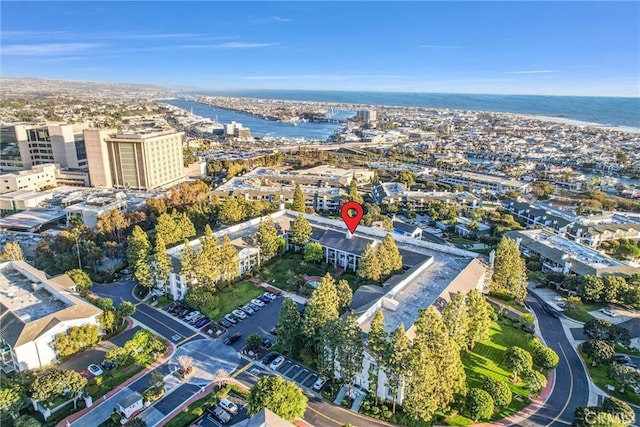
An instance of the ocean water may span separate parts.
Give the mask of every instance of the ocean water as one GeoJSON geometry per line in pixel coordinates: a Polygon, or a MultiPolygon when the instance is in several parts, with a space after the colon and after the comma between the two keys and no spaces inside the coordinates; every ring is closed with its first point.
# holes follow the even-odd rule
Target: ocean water
{"type": "Polygon", "coordinates": [[[501,112],[555,117],[610,126],[630,127],[640,130],[640,98],[563,96],[461,94],[431,93],[368,92],[344,91],[287,90],[246,90],[242,91],[203,91],[192,94],[253,97],[260,98],[310,101],[417,107],[482,111],[501,112]]]}
{"type": "Polygon", "coordinates": [[[300,122],[297,126],[287,123],[266,120],[258,117],[233,111],[217,108],[207,105],[181,99],[173,99],[160,101],[188,111],[192,110],[195,115],[216,120],[220,123],[229,123],[233,121],[237,122],[250,129],[252,136],[262,137],[267,136],[292,139],[297,138],[304,138],[304,142],[317,141],[326,141],[338,129],[340,125],[336,123],[328,123],[300,122]]]}

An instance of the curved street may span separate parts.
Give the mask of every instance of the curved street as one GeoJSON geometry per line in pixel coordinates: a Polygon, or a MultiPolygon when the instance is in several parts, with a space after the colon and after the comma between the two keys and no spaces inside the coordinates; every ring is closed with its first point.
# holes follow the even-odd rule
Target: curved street
{"type": "Polygon", "coordinates": [[[536,296],[529,295],[526,302],[533,310],[537,318],[542,336],[547,345],[557,352],[560,358],[560,362],[555,371],[555,383],[551,394],[545,404],[535,413],[526,420],[515,425],[530,426],[563,426],[570,425],[574,418],[575,409],[582,406],[587,406],[589,395],[589,380],[579,357],[566,336],[560,319],[548,314],[542,307],[543,302],[536,296]]]}

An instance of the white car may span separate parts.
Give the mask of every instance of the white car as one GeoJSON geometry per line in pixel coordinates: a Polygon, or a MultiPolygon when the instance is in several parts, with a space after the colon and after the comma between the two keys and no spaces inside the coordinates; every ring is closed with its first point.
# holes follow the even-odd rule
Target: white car
{"type": "Polygon", "coordinates": [[[190,321],[199,315],[200,315],[200,313],[199,311],[195,311],[191,313],[184,318],[185,321],[190,321]]]}
{"type": "Polygon", "coordinates": [[[279,356],[269,365],[270,369],[275,370],[277,370],[285,362],[285,358],[283,356],[279,356]]]}
{"type": "Polygon", "coordinates": [[[312,385],[313,390],[320,391],[320,390],[324,385],[326,382],[326,380],[322,378],[318,378],[318,380],[312,385]]]}
{"type": "Polygon", "coordinates": [[[234,415],[238,413],[238,409],[237,405],[226,398],[222,398],[219,403],[220,407],[221,407],[232,415],[234,415]]]}
{"type": "Polygon", "coordinates": [[[233,310],[232,313],[233,315],[241,319],[245,319],[247,318],[247,314],[241,310],[237,309],[235,310],[233,310]]]}
{"type": "Polygon", "coordinates": [[[552,299],[555,301],[566,301],[566,298],[565,298],[561,296],[556,296],[552,299]]]}
{"type": "Polygon", "coordinates": [[[273,300],[277,299],[277,297],[274,293],[268,292],[266,292],[265,295],[273,301],[273,300]]]}
{"type": "Polygon", "coordinates": [[[252,303],[260,307],[264,307],[266,305],[261,300],[257,299],[252,299],[251,302],[252,303]]]}
{"type": "Polygon", "coordinates": [[[97,377],[98,376],[102,375],[104,373],[103,369],[99,366],[95,364],[92,364],[88,366],[88,369],[90,373],[97,377]]]}
{"type": "Polygon", "coordinates": [[[613,310],[609,309],[602,308],[601,307],[600,312],[602,312],[602,313],[612,317],[616,317],[617,316],[615,312],[613,310]]]}

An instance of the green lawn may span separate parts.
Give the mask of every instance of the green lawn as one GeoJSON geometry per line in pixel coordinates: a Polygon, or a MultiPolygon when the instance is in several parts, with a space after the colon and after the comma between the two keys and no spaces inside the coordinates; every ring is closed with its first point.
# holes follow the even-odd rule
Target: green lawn
{"type": "Polygon", "coordinates": [[[614,348],[616,353],[621,353],[630,355],[635,356],[640,356],[640,351],[634,350],[630,350],[616,343],[614,348]]]}
{"type": "Polygon", "coordinates": [[[613,381],[607,376],[607,367],[601,365],[594,368],[588,358],[582,351],[582,346],[580,346],[580,354],[585,362],[592,380],[597,386],[614,397],[636,405],[640,405],[640,396],[629,389],[626,389],[624,394],[617,390],[611,391],[607,389],[607,385],[615,385],[613,381]]]}
{"type": "Polygon", "coordinates": [[[215,295],[219,298],[218,308],[208,314],[212,321],[218,320],[233,310],[266,292],[262,287],[256,287],[252,282],[246,281],[242,281],[226,287],[215,295]]]}
{"type": "Polygon", "coordinates": [[[494,292],[490,292],[489,295],[492,298],[499,301],[501,303],[522,313],[528,312],[525,306],[515,301],[509,296],[494,292]]]}
{"type": "MultiPolygon", "coordinates": [[[[472,352],[464,354],[462,359],[467,377],[467,382],[471,388],[480,388],[488,376],[507,383],[513,392],[514,398],[510,405],[494,415],[493,420],[501,419],[519,411],[527,405],[528,390],[511,382],[511,372],[504,367],[503,360],[505,351],[512,346],[518,346],[530,351],[530,342],[532,335],[521,330],[498,322],[493,322],[490,331],[490,340],[476,345],[472,352]],[[520,396],[521,401],[515,397],[520,396]]],[[[456,415],[447,420],[450,425],[467,425],[474,423],[470,420],[460,415],[456,415]]]]}
{"type": "Polygon", "coordinates": [[[288,271],[290,270],[297,274],[305,274],[309,276],[323,276],[325,273],[325,269],[322,264],[304,263],[302,254],[292,254],[288,253],[280,257],[279,257],[264,266],[268,273],[264,279],[275,286],[281,288],[286,288],[288,271]]]}
{"type": "Polygon", "coordinates": [[[586,322],[594,318],[589,312],[597,309],[602,306],[597,304],[591,303],[582,303],[580,307],[576,310],[571,310],[565,309],[564,314],[568,317],[581,322],[586,322]]]}
{"type": "Polygon", "coordinates": [[[451,243],[455,244],[464,245],[472,245],[478,243],[478,241],[475,241],[459,237],[454,237],[448,239],[451,243]]]}
{"type": "Polygon", "coordinates": [[[120,367],[111,372],[107,371],[102,376],[97,377],[90,381],[85,390],[92,396],[94,400],[104,395],[141,371],[144,368],[138,365],[132,364],[132,365],[120,367]]]}

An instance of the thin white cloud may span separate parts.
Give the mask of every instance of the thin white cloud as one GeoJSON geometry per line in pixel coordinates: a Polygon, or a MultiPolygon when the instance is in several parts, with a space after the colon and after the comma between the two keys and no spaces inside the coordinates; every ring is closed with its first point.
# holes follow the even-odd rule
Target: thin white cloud
{"type": "Polygon", "coordinates": [[[521,71],[517,71],[505,72],[504,74],[520,75],[523,74],[544,74],[555,73],[558,71],[554,70],[525,70],[521,71]]]}
{"type": "Polygon", "coordinates": [[[277,44],[271,43],[263,43],[241,42],[228,42],[224,43],[210,45],[198,45],[201,47],[205,47],[225,49],[238,49],[255,48],[259,48],[275,46],[277,44]]]}
{"type": "Polygon", "coordinates": [[[259,19],[251,20],[250,22],[254,24],[274,23],[283,23],[292,22],[292,19],[278,16],[270,16],[272,17],[268,17],[259,19]]]}
{"type": "Polygon", "coordinates": [[[419,48],[430,49],[461,49],[465,48],[464,46],[446,45],[420,45],[419,48]]]}
{"type": "Polygon", "coordinates": [[[65,55],[87,51],[102,46],[101,44],[93,43],[46,43],[42,44],[17,44],[4,46],[2,49],[2,55],[11,56],[48,56],[65,55]]]}
{"type": "Polygon", "coordinates": [[[67,38],[72,34],[67,31],[36,31],[8,30],[0,32],[0,37],[3,39],[40,39],[63,38],[67,38]]]}

